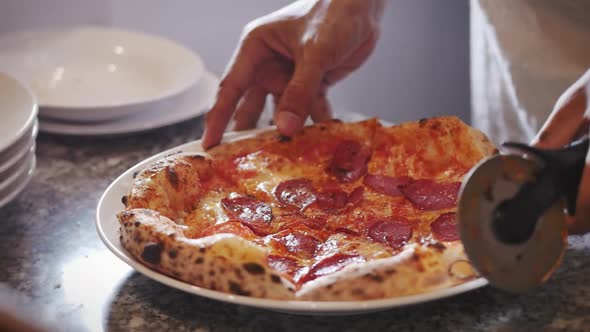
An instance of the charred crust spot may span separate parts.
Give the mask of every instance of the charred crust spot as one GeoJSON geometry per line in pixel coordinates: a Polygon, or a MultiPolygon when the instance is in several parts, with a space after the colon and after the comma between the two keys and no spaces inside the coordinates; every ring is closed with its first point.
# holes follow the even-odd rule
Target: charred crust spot
{"type": "Polygon", "coordinates": [[[394,269],[389,269],[385,271],[386,274],[391,275],[396,273],[397,271],[394,269]]]}
{"type": "Polygon", "coordinates": [[[432,243],[427,246],[435,250],[440,253],[442,253],[446,248],[447,247],[443,244],[439,242],[435,242],[437,243],[432,243]]]}
{"type": "Polygon", "coordinates": [[[197,264],[202,264],[204,261],[205,260],[201,257],[199,257],[195,259],[194,263],[197,264]]]}
{"type": "Polygon", "coordinates": [[[216,288],[216,284],[215,281],[212,281],[209,286],[210,289],[215,290],[216,290],[217,286],[216,288]]]}
{"type": "Polygon", "coordinates": [[[172,233],[168,235],[169,238],[174,239],[176,236],[176,234],[174,233],[172,233]]]}
{"type": "Polygon", "coordinates": [[[182,278],[181,277],[181,274],[179,272],[175,271],[174,270],[173,275],[174,277],[178,279],[182,278]]]}
{"type": "Polygon", "coordinates": [[[240,279],[243,279],[242,272],[240,269],[236,268],[235,270],[234,268],[234,272],[236,276],[240,279]]]}
{"type": "Polygon", "coordinates": [[[495,155],[499,154],[499,150],[496,148],[494,148],[492,152],[493,155],[495,155]]]}
{"type": "Polygon", "coordinates": [[[295,289],[292,287],[288,287],[287,290],[291,292],[294,292],[295,289]]]}
{"type": "Polygon", "coordinates": [[[161,258],[161,254],[163,250],[162,246],[158,243],[149,243],[144,246],[141,256],[143,260],[150,264],[156,265],[160,263],[161,258]]]}
{"type": "Polygon", "coordinates": [[[140,172],[141,171],[136,171],[134,172],[132,177],[133,177],[134,180],[140,172]]]}
{"type": "Polygon", "coordinates": [[[199,250],[200,253],[205,253],[206,252],[206,248],[204,247],[200,247],[199,250]]]}
{"type": "Polygon", "coordinates": [[[243,266],[244,270],[253,275],[257,275],[264,274],[265,270],[264,267],[257,263],[253,262],[247,262],[249,263],[244,263],[243,266]]]}
{"type": "Polygon", "coordinates": [[[215,275],[215,271],[214,270],[210,270],[209,272],[209,276],[214,276],[215,275]]]}
{"type": "Polygon", "coordinates": [[[382,276],[377,274],[368,274],[367,277],[371,280],[377,282],[383,282],[383,280],[384,280],[382,276]]]}
{"type": "Polygon", "coordinates": [[[282,135],[278,135],[277,138],[279,142],[289,142],[293,139],[290,137],[282,135]]]}
{"type": "Polygon", "coordinates": [[[120,234],[119,239],[122,243],[123,240],[123,236],[121,235],[120,234]]]}
{"type": "Polygon", "coordinates": [[[178,253],[178,251],[176,250],[172,250],[168,251],[168,256],[173,259],[177,257],[178,253]]]}
{"type": "Polygon", "coordinates": [[[204,156],[200,155],[194,155],[187,158],[189,158],[195,160],[204,160],[205,158],[204,156]]]}
{"type": "Polygon", "coordinates": [[[136,221],[134,224],[135,227],[139,227],[140,226],[140,222],[136,221]]]}
{"type": "Polygon", "coordinates": [[[439,131],[437,130],[441,129],[441,123],[438,121],[434,121],[432,122],[431,123],[430,127],[432,130],[439,131]]]}
{"type": "Polygon", "coordinates": [[[123,203],[126,207],[128,202],[128,197],[125,195],[123,195],[121,199],[122,205],[123,203]]]}
{"type": "Polygon", "coordinates": [[[364,290],[360,288],[353,288],[351,292],[352,294],[356,296],[360,296],[364,295],[364,290]]]}
{"type": "Polygon", "coordinates": [[[327,128],[325,126],[321,126],[319,127],[320,131],[325,131],[327,128]]]}
{"type": "Polygon", "coordinates": [[[177,172],[172,168],[168,168],[166,173],[168,181],[169,181],[172,186],[176,189],[178,189],[179,185],[179,178],[177,172]]]}
{"type": "Polygon", "coordinates": [[[276,284],[280,283],[281,280],[279,276],[275,274],[271,274],[270,277],[270,278],[273,283],[278,283],[276,284]]]}
{"type": "Polygon", "coordinates": [[[333,288],[333,284],[328,284],[326,287],[327,290],[329,290],[333,288]]]}
{"type": "Polygon", "coordinates": [[[335,118],[330,121],[333,123],[340,123],[344,122],[340,119],[335,118]]]}
{"type": "Polygon", "coordinates": [[[250,292],[243,290],[240,284],[233,281],[229,281],[229,289],[231,293],[238,295],[246,296],[250,295],[250,292]]]}
{"type": "Polygon", "coordinates": [[[414,253],[411,257],[412,261],[417,262],[421,261],[420,260],[420,256],[418,254],[414,253]]]}
{"type": "Polygon", "coordinates": [[[419,126],[422,127],[428,122],[428,119],[426,118],[421,118],[419,121],[419,126]]]}

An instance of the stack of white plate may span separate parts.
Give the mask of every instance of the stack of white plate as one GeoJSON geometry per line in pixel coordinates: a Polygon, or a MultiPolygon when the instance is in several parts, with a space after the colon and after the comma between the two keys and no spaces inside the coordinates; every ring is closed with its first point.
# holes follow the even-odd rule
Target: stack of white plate
{"type": "Polygon", "coordinates": [[[35,142],[38,130],[37,111],[37,105],[31,92],[22,84],[14,78],[4,73],[0,73],[0,207],[4,206],[18,195],[28,184],[33,174],[35,167],[35,142]]]}
{"type": "Polygon", "coordinates": [[[192,118],[204,113],[213,100],[218,82],[218,78],[206,69],[200,57],[190,50],[170,40],[142,33],[106,27],[79,26],[48,30],[21,31],[0,35],[0,71],[8,72],[30,87],[37,99],[39,106],[40,130],[44,132],[73,135],[104,135],[136,132],[172,124],[192,118]]]}

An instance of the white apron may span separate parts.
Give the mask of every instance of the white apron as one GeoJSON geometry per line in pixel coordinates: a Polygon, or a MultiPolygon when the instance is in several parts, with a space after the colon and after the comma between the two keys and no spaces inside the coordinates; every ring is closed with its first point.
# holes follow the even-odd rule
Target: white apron
{"type": "Polygon", "coordinates": [[[497,144],[509,140],[529,142],[540,128],[552,110],[557,98],[590,67],[590,0],[471,0],[471,60],[472,124],[483,131],[497,144]]]}

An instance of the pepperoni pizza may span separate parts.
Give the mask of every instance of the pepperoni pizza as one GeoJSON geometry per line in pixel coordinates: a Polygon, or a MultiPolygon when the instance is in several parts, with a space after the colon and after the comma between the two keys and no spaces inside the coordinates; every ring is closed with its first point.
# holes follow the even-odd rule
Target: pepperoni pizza
{"type": "Polygon", "coordinates": [[[309,126],[292,138],[282,137],[272,130],[236,141],[224,143],[203,154],[171,156],[158,161],[137,174],[128,194],[124,198],[125,210],[119,213],[122,245],[137,259],[151,268],[183,281],[210,289],[248,296],[279,299],[323,300],[352,300],[385,298],[419,293],[463,283],[476,277],[464,253],[457,231],[455,211],[462,178],[478,161],[494,152],[494,147],[483,134],[453,117],[439,117],[388,127],[383,126],[375,119],[353,123],[332,121],[309,126]]]}

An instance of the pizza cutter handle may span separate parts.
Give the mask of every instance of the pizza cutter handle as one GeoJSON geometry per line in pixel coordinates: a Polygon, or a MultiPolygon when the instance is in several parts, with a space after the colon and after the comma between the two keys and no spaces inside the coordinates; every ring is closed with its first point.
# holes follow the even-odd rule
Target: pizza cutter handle
{"type": "Polygon", "coordinates": [[[578,188],[584,168],[586,156],[589,150],[590,141],[588,135],[585,136],[560,149],[540,149],[529,146],[525,144],[509,142],[503,144],[504,147],[520,150],[533,155],[541,159],[545,164],[544,172],[549,172],[552,177],[560,195],[565,197],[567,210],[570,215],[574,215],[575,212],[578,188]]]}

